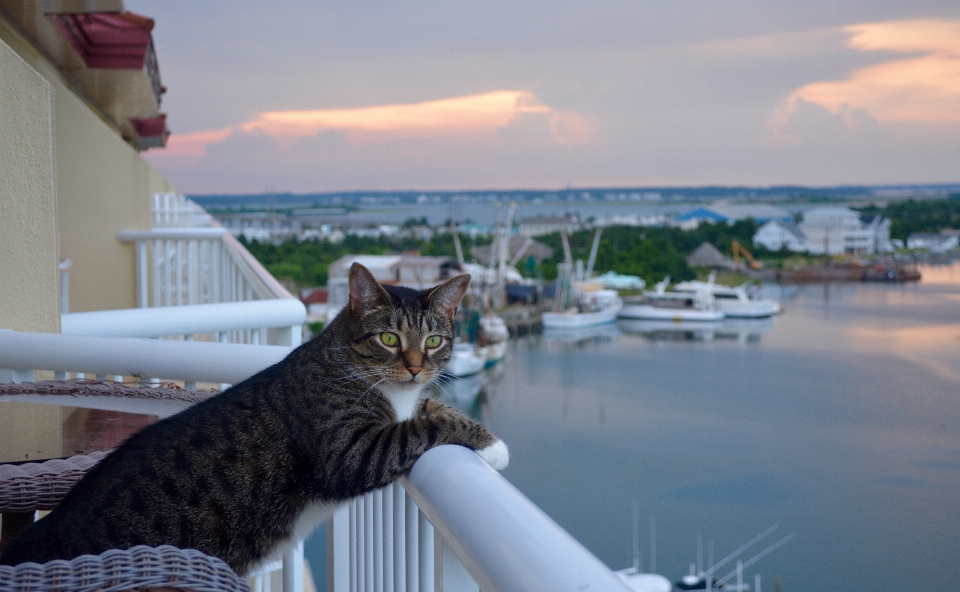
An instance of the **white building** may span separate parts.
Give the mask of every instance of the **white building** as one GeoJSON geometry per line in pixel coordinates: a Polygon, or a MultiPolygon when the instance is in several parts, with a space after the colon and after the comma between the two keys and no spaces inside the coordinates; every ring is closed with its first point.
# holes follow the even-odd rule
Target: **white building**
{"type": "Polygon", "coordinates": [[[806,250],[812,254],[845,254],[861,255],[892,251],[890,243],[890,221],[879,216],[861,218],[857,212],[845,207],[824,207],[812,209],[804,213],[803,221],[799,224],[799,228],[806,237],[806,250]]]}
{"type": "Polygon", "coordinates": [[[563,231],[572,234],[581,228],[581,222],[577,216],[568,215],[560,217],[537,216],[518,220],[517,231],[519,235],[527,237],[533,237],[563,231]]]}
{"type": "Polygon", "coordinates": [[[906,246],[910,249],[922,249],[927,250],[933,253],[943,253],[957,248],[960,243],[960,236],[952,233],[911,233],[908,238],[906,246]]]}
{"type": "Polygon", "coordinates": [[[773,220],[768,222],[759,228],[753,237],[752,241],[754,246],[762,246],[771,251],[777,251],[784,247],[792,251],[805,251],[807,247],[806,237],[797,225],[793,223],[773,220]]]}

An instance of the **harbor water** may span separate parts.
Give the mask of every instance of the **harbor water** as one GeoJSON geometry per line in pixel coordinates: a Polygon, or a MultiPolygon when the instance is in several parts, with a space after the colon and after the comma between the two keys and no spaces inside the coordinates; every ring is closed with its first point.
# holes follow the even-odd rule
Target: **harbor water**
{"type": "MultiPolygon", "coordinates": [[[[460,401],[510,446],[512,463],[502,474],[612,569],[629,567],[633,562],[632,506],[639,505],[642,568],[651,569],[651,549],[655,548],[655,570],[675,582],[695,564],[717,561],[775,523],[779,528],[739,557],[744,562],[792,532],[793,539],[744,570],[745,583],[760,573],[763,590],[772,590],[778,576],[785,591],[955,590],[960,579],[960,339],[960,265],[922,269],[923,281],[905,285],[852,283],[769,288],[782,302],[785,312],[774,319],[732,322],[706,330],[685,326],[618,323],[581,334],[530,335],[512,340],[506,359],[488,374],[477,402],[460,401]],[[656,521],[655,545],[651,539],[650,518],[656,521]]],[[[307,549],[319,581],[322,545],[314,541],[307,549]]],[[[720,578],[736,568],[733,561],[715,574],[720,578]]]]}

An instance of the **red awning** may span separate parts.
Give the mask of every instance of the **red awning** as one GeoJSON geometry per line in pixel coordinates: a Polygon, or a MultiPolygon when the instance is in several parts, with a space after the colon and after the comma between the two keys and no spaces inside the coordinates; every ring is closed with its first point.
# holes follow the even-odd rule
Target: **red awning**
{"type": "Polygon", "coordinates": [[[99,13],[77,14],[56,14],[51,17],[89,68],[140,69],[144,68],[144,60],[151,42],[151,32],[154,26],[154,20],[129,12],[115,14],[99,13]]]}
{"type": "Polygon", "coordinates": [[[140,137],[140,147],[142,151],[150,148],[165,147],[166,140],[170,133],[165,124],[166,118],[166,113],[159,113],[157,117],[151,118],[133,118],[129,121],[140,137]]]}

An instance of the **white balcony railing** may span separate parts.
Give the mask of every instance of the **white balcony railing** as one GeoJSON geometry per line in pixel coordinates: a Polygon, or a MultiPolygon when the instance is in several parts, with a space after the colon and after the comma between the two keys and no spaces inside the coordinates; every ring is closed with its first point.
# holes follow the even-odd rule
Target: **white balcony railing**
{"type": "MultiPolygon", "coordinates": [[[[179,194],[168,193],[153,195],[153,229],[148,231],[126,230],[118,232],[118,240],[135,244],[137,268],[137,304],[139,308],[153,308],[285,299],[294,299],[293,295],[268,272],[238,241],[221,227],[200,206],[179,194]]],[[[261,337],[271,337],[250,331],[265,325],[255,325],[232,330],[226,335],[217,337],[232,343],[280,343],[270,339],[266,342],[261,337]]]]}
{"type": "MultiPolygon", "coordinates": [[[[458,447],[442,447],[429,451],[399,483],[368,494],[342,507],[328,523],[328,588],[329,592],[392,591],[494,591],[524,590],[560,592],[579,590],[628,590],[620,579],[473,453],[458,447]]],[[[235,383],[285,357],[290,347],[241,345],[210,342],[97,337],[17,332],[0,329],[0,381],[33,382],[36,370],[146,376],[189,382],[235,383]]],[[[302,544],[283,557],[284,592],[302,592],[303,579],[302,544]]],[[[130,406],[120,410],[145,412],[138,402],[114,402],[112,408],[130,406]]],[[[63,404],[47,395],[37,395],[30,400],[63,404]]]]}

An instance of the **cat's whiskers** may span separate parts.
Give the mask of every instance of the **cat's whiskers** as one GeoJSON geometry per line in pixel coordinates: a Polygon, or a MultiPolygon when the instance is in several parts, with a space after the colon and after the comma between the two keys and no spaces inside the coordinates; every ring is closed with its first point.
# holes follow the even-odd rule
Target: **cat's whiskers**
{"type": "Polygon", "coordinates": [[[369,401],[365,400],[367,395],[371,390],[375,390],[379,385],[388,381],[384,378],[382,378],[370,385],[357,400],[354,407],[362,401],[363,401],[368,410],[370,409],[369,401]]]}

